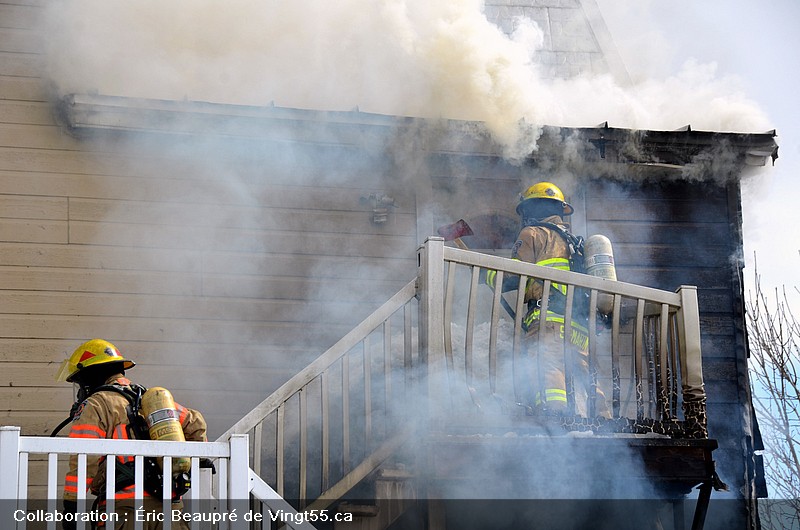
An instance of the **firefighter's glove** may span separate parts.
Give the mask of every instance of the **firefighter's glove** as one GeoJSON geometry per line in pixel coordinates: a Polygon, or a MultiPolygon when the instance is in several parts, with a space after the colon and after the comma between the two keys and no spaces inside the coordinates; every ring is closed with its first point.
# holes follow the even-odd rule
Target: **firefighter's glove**
{"type": "Polygon", "coordinates": [[[190,476],[186,473],[177,473],[173,475],[172,495],[173,499],[179,498],[185,494],[191,487],[191,480],[190,476]]]}
{"type": "Polygon", "coordinates": [[[215,465],[211,459],[207,458],[201,458],[199,461],[199,466],[201,469],[205,468],[210,469],[212,470],[212,474],[216,474],[216,469],[215,465]]]}
{"type": "MultiPolygon", "coordinates": [[[[66,514],[73,514],[73,515],[77,513],[77,501],[65,500],[63,502],[63,513],[66,514]]],[[[77,526],[73,516],[70,521],[65,518],[62,522],[62,526],[63,530],[75,530],[77,526]]]]}

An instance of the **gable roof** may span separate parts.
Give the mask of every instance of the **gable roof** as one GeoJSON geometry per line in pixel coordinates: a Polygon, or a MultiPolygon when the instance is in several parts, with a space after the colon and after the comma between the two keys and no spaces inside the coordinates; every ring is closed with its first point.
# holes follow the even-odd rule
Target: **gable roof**
{"type": "Polygon", "coordinates": [[[630,86],[630,78],[595,0],[486,0],[485,13],[488,19],[502,29],[506,34],[511,35],[517,27],[519,16],[533,20],[543,33],[543,46],[534,53],[533,59],[539,66],[541,76],[545,78],[569,78],[586,74],[611,74],[621,86],[630,86]]]}

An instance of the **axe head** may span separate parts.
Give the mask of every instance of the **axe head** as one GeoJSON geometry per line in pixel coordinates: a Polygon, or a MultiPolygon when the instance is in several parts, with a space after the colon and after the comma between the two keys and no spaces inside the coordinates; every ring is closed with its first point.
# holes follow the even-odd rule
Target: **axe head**
{"type": "Polygon", "coordinates": [[[467,223],[462,219],[454,223],[437,228],[437,233],[447,241],[453,241],[462,237],[473,235],[473,232],[467,223]]]}

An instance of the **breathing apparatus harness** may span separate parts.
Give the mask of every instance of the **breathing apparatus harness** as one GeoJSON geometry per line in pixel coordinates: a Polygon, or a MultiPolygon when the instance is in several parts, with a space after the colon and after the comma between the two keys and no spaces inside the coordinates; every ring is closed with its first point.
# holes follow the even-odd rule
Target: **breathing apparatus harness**
{"type": "MultiPolygon", "coordinates": [[[[149,431],[144,417],[140,414],[142,397],[148,389],[138,384],[122,385],[115,383],[99,385],[92,389],[86,386],[81,385],[77,397],[70,410],[69,416],[56,427],[49,436],[54,437],[68,424],[72,422],[80,409],[81,404],[93,394],[102,391],[108,391],[118,393],[127,399],[129,403],[126,409],[128,420],[127,430],[129,439],[151,440],[149,431]]],[[[144,489],[148,494],[157,499],[163,498],[163,472],[160,465],[155,457],[144,457],[144,489]]],[[[115,468],[117,479],[115,484],[117,492],[135,483],[134,462],[121,463],[117,459],[115,468]]],[[[172,501],[177,502],[191,488],[191,479],[187,473],[177,473],[173,476],[172,493],[172,501]]],[[[215,471],[213,464],[209,459],[201,459],[201,467],[209,467],[215,471]]],[[[105,498],[105,491],[98,493],[95,503],[105,498]]]]}
{"type": "Polygon", "coordinates": [[[585,239],[581,236],[577,236],[571,233],[562,226],[557,224],[533,219],[525,219],[522,226],[538,226],[552,230],[564,239],[568,246],[570,254],[569,261],[570,271],[575,272],[585,273],[584,245],[585,239]]]}
{"type": "MultiPolygon", "coordinates": [[[[569,256],[568,260],[570,271],[587,274],[586,261],[584,250],[585,239],[581,236],[576,236],[559,224],[527,218],[523,220],[523,226],[536,226],[550,229],[564,239],[569,249],[569,256]]],[[[590,293],[587,289],[576,286],[574,300],[574,314],[578,316],[578,319],[587,322],[589,317],[590,293]]],[[[553,287],[548,300],[548,309],[557,313],[563,313],[566,308],[566,295],[553,287]]],[[[599,330],[610,325],[610,316],[597,310],[596,315],[597,322],[600,326],[599,330]]],[[[540,300],[532,300],[528,302],[529,310],[540,304],[540,300]]]]}

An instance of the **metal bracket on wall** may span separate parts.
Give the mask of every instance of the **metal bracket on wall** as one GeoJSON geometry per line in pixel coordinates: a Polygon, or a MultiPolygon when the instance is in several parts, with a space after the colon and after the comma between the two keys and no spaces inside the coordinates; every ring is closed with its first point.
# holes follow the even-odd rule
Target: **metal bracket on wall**
{"type": "Polygon", "coordinates": [[[372,223],[379,225],[387,222],[390,208],[396,208],[395,199],[386,195],[379,193],[373,193],[366,197],[361,197],[359,201],[361,205],[369,205],[372,209],[372,223]]]}

